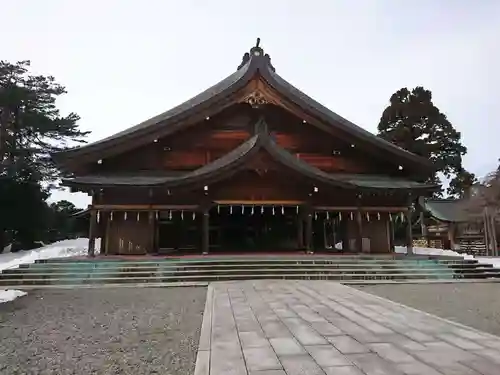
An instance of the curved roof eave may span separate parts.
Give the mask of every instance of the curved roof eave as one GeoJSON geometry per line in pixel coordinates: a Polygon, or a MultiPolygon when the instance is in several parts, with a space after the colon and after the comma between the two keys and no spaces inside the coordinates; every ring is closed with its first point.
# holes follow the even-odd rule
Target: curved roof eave
{"type": "Polygon", "coordinates": [[[64,179],[63,184],[70,186],[84,186],[91,187],[97,185],[102,188],[107,187],[132,187],[136,186],[145,187],[157,187],[162,186],[169,187],[173,187],[181,185],[187,185],[222,173],[229,170],[234,170],[238,165],[243,163],[258,150],[259,139],[259,135],[254,135],[235,149],[218,159],[193,171],[177,177],[167,176],[90,176],[84,176],[71,179],[64,179]],[[100,179],[103,183],[98,183],[100,179]]]}
{"type": "Polygon", "coordinates": [[[104,148],[125,142],[132,137],[143,136],[157,131],[159,127],[162,127],[168,124],[180,122],[185,117],[192,114],[192,110],[201,111],[206,109],[213,104],[235,92],[246,85],[261,65],[260,59],[250,57],[245,63],[240,66],[238,70],[213,86],[192,98],[173,108],[136,125],[98,141],[79,147],[59,152],[52,155],[55,161],[61,161],[67,158],[71,158],[101,150],[104,148]]]}
{"type": "Polygon", "coordinates": [[[177,177],[167,176],[134,176],[130,177],[122,176],[86,176],[64,181],[66,185],[73,186],[128,187],[138,186],[145,187],[155,187],[159,186],[172,187],[183,186],[210,181],[212,183],[217,180],[224,179],[235,173],[243,166],[249,158],[261,149],[266,150],[277,162],[298,173],[314,180],[337,187],[348,189],[383,189],[398,190],[429,189],[433,187],[422,184],[397,181],[401,187],[389,183],[379,176],[365,176],[364,180],[352,175],[336,174],[329,174],[299,159],[278,145],[270,137],[265,119],[260,118],[255,125],[255,133],[252,137],[230,152],[222,157],[193,171],[177,177]],[[371,185],[369,180],[373,180],[371,185]]]}
{"type": "Polygon", "coordinates": [[[353,123],[332,111],[304,93],[291,84],[276,73],[272,66],[268,65],[260,72],[269,85],[300,107],[310,112],[323,120],[340,127],[342,130],[376,146],[384,149],[410,161],[434,169],[435,165],[427,159],[412,153],[397,146],[381,138],[353,123]]]}

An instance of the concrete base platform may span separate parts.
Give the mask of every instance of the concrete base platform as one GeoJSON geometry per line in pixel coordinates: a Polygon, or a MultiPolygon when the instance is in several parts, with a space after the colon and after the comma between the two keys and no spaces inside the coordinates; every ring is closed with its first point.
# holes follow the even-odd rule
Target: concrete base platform
{"type": "Polygon", "coordinates": [[[500,371],[500,338],[390,301],[337,283],[318,281],[275,281],[264,280],[216,283],[209,285],[196,365],[195,375],[323,375],[327,374],[362,375],[382,374],[391,375],[448,375],[467,374],[498,375],[500,371]]]}

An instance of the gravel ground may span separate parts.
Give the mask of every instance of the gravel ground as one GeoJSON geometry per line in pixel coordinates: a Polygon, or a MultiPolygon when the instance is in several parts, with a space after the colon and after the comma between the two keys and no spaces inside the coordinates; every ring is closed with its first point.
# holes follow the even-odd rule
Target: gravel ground
{"type": "Polygon", "coordinates": [[[470,283],[468,284],[412,284],[390,285],[375,285],[355,286],[359,289],[418,309],[486,332],[500,336],[500,283],[470,283]]]}
{"type": "Polygon", "coordinates": [[[28,295],[9,303],[0,304],[0,374],[35,374],[39,375],[54,374],[167,374],[184,375],[193,374],[207,288],[185,288],[118,288],[29,291],[28,295]]]}

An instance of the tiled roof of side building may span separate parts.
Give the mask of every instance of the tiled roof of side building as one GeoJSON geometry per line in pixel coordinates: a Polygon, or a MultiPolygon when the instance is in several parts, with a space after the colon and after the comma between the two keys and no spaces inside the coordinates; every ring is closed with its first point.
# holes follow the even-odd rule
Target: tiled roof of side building
{"type": "Polygon", "coordinates": [[[449,222],[466,222],[471,220],[472,214],[468,208],[467,202],[463,200],[447,199],[425,199],[420,201],[420,205],[423,206],[423,209],[428,212],[431,216],[440,221],[449,222]]]}

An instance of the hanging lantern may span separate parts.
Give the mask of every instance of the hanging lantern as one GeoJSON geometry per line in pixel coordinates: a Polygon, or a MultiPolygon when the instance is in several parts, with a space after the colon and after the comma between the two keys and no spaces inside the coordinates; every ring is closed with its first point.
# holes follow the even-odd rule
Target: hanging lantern
{"type": "Polygon", "coordinates": [[[127,212],[124,212],[124,221],[128,220],[127,219],[127,212]]]}
{"type": "Polygon", "coordinates": [[[196,218],[196,212],[193,211],[192,216],[192,217],[193,222],[196,218]]]}
{"type": "Polygon", "coordinates": [[[380,212],[377,212],[377,219],[380,220],[381,219],[380,212]]]}
{"type": "Polygon", "coordinates": [[[244,204],[243,206],[242,204],[241,209],[242,214],[244,214],[244,204]]]}
{"type": "Polygon", "coordinates": [[[100,221],[100,211],[97,211],[96,220],[97,223],[101,222],[100,221]]]}
{"type": "Polygon", "coordinates": [[[220,214],[220,205],[217,205],[217,213],[220,214]]]}
{"type": "Polygon", "coordinates": [[[184,218],[184,212],[185,211],[181,210],[181,220],[185,219],[184,218]]]}
{"type": "Polygon", "coordinates": [[[251,215],[254,215],[254,206],[252,206],[251,209],[251,215]]]}
{"type": "Polygon", "coordinates": [[[353,220],[354,219],[353,216],[353,212],[350,212],[350,219],[353,220]]]}
{"type": "Polygon", "coordinates": [[[370,220],[370,217],[368,212],[367,211],[366,216],[367,222],[371,221],[370,220]]]}
{"type": "Polygon", "coordinates": [[[230,208],[229,213],[232,214],[233,208],[231,204],[230,208]]]}
{"type": "Polygon", "coordinates": [[[113,211],[111,211],[110,214],[110,220],[113,221],[113,211]]]}
{"type": "Polygon", "coordinates": [[[264,206],[261,206],[261,214],[265,213],[264,212],[264,206]]]}
{"type": "Polygon", "coordinates": [[[140,221],[140,212],[137,212],[137,221],[140,221]]]}
{"type": "Polygon", "coordinates": [[[281,212],[284,216],[284,206],[282,204],[281,210],[281,212]]]}

